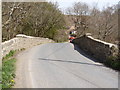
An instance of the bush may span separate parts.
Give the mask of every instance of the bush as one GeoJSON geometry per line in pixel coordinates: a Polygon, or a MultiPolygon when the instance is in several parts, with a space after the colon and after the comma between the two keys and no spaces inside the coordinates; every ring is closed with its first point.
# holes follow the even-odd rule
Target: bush
{"type": "Polygon", "coordinates": [[[120,62],[117,56],[112,56],[110,57],[104,62],[106,66],[110,67],[116,70],[119,70],[120,72],[120,62]]]}

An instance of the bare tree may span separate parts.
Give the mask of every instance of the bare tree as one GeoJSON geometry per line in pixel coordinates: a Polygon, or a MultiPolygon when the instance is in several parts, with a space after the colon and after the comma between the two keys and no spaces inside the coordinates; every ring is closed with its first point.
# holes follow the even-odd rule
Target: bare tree
{"type": "Polygon", "coordinates": [[[10,39],[10,38],[15,36],[15,32],[17,32],[18,26],[22,24],[22,20],[26,17],[26,13],[29,9],[30,8],[29,4],[25,7],[24,5],[26,4],[19,2],[20,3],[10,2],[12,3],[8,2],[10,3],[4,2],[2,4],[2,18],[3,16],[2,21],[2,26],[3,32],[7,32],[5,33],[3,33],[3,38],[10,39]],[[6,34],[8,35],[5,35],[6,34]]]}
{"type": "Polygon", "coordinates": [[[104,26],[103,31],[103,36],[102,36],[104,41],[105,40],[107,39],[105,38],[114,32],[114,29],[113,28],[117,25],[117,21],[116,23],[117,19],[114,14],[116,14],[113,12],[115,12],[113,7],[107,7],[106,9],[102,11],[103,19],[103,28],[104,26]]]}
{"type": "Polygon", "coordinates": [[[72,21],[73,19],[77,32],[78,30],[78,36],[85,34],[87,32],[88,32],[92,33],[94,37],[102,40],[115,43],[116,40],[117,42],[118,31],[117,33],[118,29],[118,21],[117,23],[118,19],[118,12],[117,5],[114,5],[110,7],[111,6],[105,6],[107,7],[102,10],[100,10],[97,6],[97,4],[96,4],[91,8],[86,4],[84,3],[78,2],[76,3],[71,7],[67,9],[67,14],[71,15],[72,17],[72,21]]]}
{"type": "Polygon", "coordinates": [[[85,3],[77,2],[75,3],[74,3],[72,8],[68,8],[68,13],[73,15],[71,16],[73,17],[71,17],[74,22],[76,30],[78,31],[78,35],[84,34],[86,29],[88,28],[88,24],[87,20],[89,19],[88,14],[89,16],[89,6],[85,3]]]}

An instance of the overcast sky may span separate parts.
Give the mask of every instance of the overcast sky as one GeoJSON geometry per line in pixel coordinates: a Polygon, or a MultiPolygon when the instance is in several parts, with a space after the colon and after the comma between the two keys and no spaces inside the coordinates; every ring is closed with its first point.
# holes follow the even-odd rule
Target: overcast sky
{"type": "Polygon", "coordinates": [[[109,5],[110,6],[118,3],[120,0],[47,0],[53,2],[58,2],[59,6],[59,8],[63,11],[68,7],[73,6],[71,5],[75,2],[80,2],[78,1],[83,2],[84,2],[91,6],[95,3],[98,3],[98,6],[101,10],[103,7],[103,6],[109,5]]]}

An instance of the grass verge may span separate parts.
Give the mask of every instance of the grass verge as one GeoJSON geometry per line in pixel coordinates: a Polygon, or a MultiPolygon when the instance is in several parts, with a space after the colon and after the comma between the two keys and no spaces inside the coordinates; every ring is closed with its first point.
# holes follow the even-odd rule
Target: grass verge
{"type": "Polygon", "coordinates": [[[15,76],[15,64],[16,60],[17,59],[13,58],[13,54],[14,55],[16,51],[13,51],[13,50],[8,53],[10,54],[7,54],[4,58],[3,56],[2,63],[2,86],[3,90],[5,88],[10,88],[15,84],[14,80],[15,76]]]}

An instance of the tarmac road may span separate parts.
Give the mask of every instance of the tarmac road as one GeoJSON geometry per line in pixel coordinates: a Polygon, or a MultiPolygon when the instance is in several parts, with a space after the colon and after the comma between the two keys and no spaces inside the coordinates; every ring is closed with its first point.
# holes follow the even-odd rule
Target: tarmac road
{"type": "Polygon", "coordinates": [[[84,54],[77,46],[70,43],[50,43],[48,44],[44,44],[37,46],[33,47],[32,49],[26,50],[18,55],[17,58],[18,58],[16,76],[16,83],[15,88],[118,88],[118,72],[106,67],[103,65],[97,62],[93,59],[84,54]]]}

